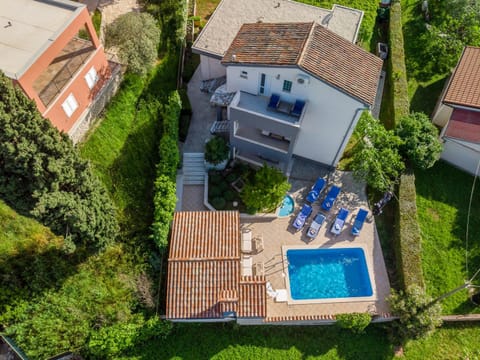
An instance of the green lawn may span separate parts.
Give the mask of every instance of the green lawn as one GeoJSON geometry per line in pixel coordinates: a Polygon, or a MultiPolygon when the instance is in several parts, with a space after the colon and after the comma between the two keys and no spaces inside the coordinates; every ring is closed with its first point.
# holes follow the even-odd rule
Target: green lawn
{"type": "MultiPolygon", "coordinates": [[[[475,190],[470,217],[468,254],[469,270],[467,275],[465,266],[466,228],[470,195],[473,181],[473,177],[443,162],[439,162],[433,168],[426,171],[416,171],[417,198],[418,216],[421,229],[422,241],[422,264],[428,293],[435,297],[462,285],[465,280],[473,275],[474,271],[480,267],[480,244],[478,237],[480,230],[480,186],[478,182],[475,190]]],[[[474,308],[468,299],[466,290],[465,290],[443,301],[445,314],[459,314],[471,312],[480,313],[480,307],[474,308]]]]}

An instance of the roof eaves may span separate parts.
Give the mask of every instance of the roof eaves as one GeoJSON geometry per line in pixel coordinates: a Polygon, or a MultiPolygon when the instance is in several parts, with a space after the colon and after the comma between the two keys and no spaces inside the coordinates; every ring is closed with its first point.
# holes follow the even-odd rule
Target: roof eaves
{"type": "Polygon", "coordinates": [[[322,25],[316,25],[316,23],[315,22],[311,22],[311,27],[309,33],[304,42],[302,46],[302,49],[297,59],[296,63],[300,65],[301,64],[302,64],[303,59],[313,37],[313,33],[316,27],[316,26],[320,26],[322,25]]]}

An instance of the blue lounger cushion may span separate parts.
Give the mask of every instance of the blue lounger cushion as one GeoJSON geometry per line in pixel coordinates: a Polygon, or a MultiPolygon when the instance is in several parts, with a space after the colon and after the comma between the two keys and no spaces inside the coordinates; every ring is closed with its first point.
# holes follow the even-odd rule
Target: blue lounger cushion
{"type": "Polygon", "coordinates": [[[348,209],[342,208],[341,208],[338,213],[334,223],[332,226],[331,231],[333,234],[338,235],[340,234],[342,230],[349,213],[348,209]]]}
{"type": "Polygon", "coordinates": [[[325,185],[325,179],[321,178],[318,178],[316,182],[312,187],[310,191],[307,196],[306,200],[311,203],[317,200],[319,196],[325,185]]]}
{"type": "Polygon", "coordinates": [[[291,115],[298,117],[300,117],[302,113],[303,109],[305,105],[305,101],[300,100],[296,100],[293,106],[291,111],[291,115]]]}
{"type": "Polygon", "coordinates": [[[325,211],[329,211],[333,206],[340,192],[340,187],[333,185],[330,189],[326,197],[321,206],[325,211]]]}
{"type": "Polygon", "coordinates": [[[360,209],[355,219],[354,224],[352,228],[352,235],[357,236],[359,235],[365,221],[368,214],[368,211],[364,209],[360,209]]]}
{"type": "Polygon", "coordinates": [[[280,102],[280,95],[273,93],[271,94],[270,100],[268,104],[268,108],[271,109],[276,110],[280,102]]]}
{"type": "Polygon", "coordinates": [[[302,229],[305,224],[306,220],[310,215],[312,212],[312,207],[306,204],[304,204],[300,212],[297,216],[293,224],[294,227],[298,230],[302,229]]]}

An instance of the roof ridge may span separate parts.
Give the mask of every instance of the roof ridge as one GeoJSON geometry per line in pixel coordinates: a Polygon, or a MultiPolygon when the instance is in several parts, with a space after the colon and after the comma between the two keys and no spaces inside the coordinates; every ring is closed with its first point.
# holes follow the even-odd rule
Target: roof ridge
{"type": "Polygon", "coordinates": [[[313,37],[313,32],[316,27],[316,23],[313,21],[309,24],[311,24],[311,27],[308,35],[305,40],[304,45],[303,43],[302,49],[297,60],[297,65],[299,65],[300,66],[306,51],[307,48],[308,50],[308,44],[309,46],[311,42],[313,37]]]}

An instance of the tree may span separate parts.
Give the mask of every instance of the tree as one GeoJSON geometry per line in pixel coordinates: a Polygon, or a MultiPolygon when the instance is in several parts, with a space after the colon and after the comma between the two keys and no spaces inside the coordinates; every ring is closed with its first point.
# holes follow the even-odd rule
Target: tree
{"type": "Polygon", "coordinates": [[[119,17],[106,28],[105,39],[106,48],[113,48],[117,49],[120,60],[126,64],[131,72],[143,75],[151,68],[157,57],[157,49],[160,39],[160,31],[153,16],[147,13],[130,12],[119,17]]]}
{"type": "Polygon", "coordinates": [[[400,147],[400,151],[404,158],[409,160],[414,164],[423,169],[431,168],[439,158],[442,150],[442,146],[438,138],[438,130],[424,113],[413,113],[402,118],[395,128],[395,132],[402,140],[400,147]]]}
{"type": "Polygon", "coordinates": [[[246,206],[253,211],[270,211],[276,208],[281,202],[290,187],[286,177],[278,169],[265,165],[256,172],[253,180],[247,181],[246,185],[241,193],[241,197],[246,206]]]}
{"type": "Polygon", "coordinates": [[[424,290],[418,286],[414,285],[409,287],[405,292],[401,291],[397,292],[393,290],[391,294],[387,299],[393,314],[399,317],[398,321],[393,324],[394,328],[399,336],[399,341],[404,342],[410,339],[416,339],[428,336],[433,332],[435,328],[440,326],[442,322],[440,315],[442,310],[441,306],[439,302],[432,302],[432,298],[426,294],[424,290]]]}
{"type": "Polygon", "coordinates": [[[382,192],[391,190],[393,184],[405,167],[398,150],[402,140],[392,132],[388,130],[368,113],[364,112],[361,117],[355,130],[354,135],[358,140],[352,149],[353,155],[352,168],[354,176],[367,182],[367,184],[373,188],[382,192]]]}
{"type": "Polygon", "coordinates": [[[215,136],[208,141],[205,145],[205,160],[213,165],[217,165],[228,159],[229,155],[229,148],[227,142],[223,138],[219,136],[215,136]]]}
{"type": "Polygon", "coordinates": [[[77,244],[88,244],[100,247],[115,240],[118,230],[114,208],[102,184],[92,173],[88,162],[82,159],[69,138],[51,125],[49,121],[41,117],[33,101],[29,100],[19,88],[13,86],[11,80],[0,73],[0,195],[19,212],[32,215],[59,235],[67,235],[67,241],[72,241],[77,244]]]}

